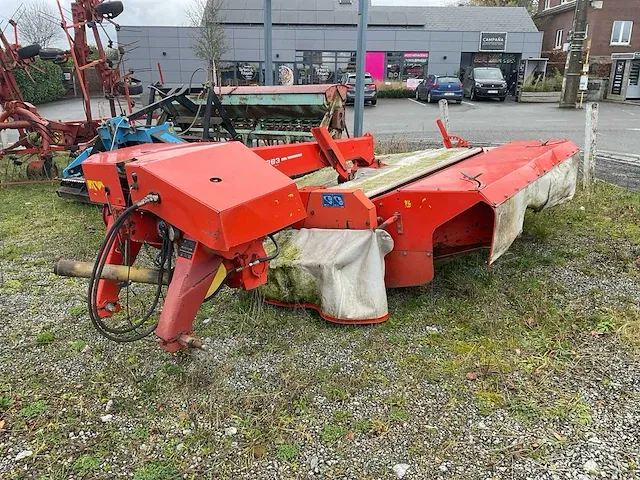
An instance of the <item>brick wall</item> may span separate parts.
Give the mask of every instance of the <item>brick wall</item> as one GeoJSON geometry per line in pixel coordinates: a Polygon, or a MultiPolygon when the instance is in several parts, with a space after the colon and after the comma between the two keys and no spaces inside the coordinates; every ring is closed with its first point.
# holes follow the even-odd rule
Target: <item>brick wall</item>
{"type": "Polygon", "coordinates": [[[561,29],[563,30],[563,43],[568,41],[568,36],[573,24],[573,11],[565,11],[551,15],[547,15],[536,20],[536,23],[539,29],[544,32],[542,51],[549,51],[554,50],[555,46],[556,32],[561,29]]]}
{"type": "MultiPolygon", "coordinates": [[[[591,55],[597,57],[610,57],[612,53],[640,52],[640,9],[638,0],[604,0],[603,8],[599,10],[589,7],[588,12],[588,37],[591,41],[591,55]],[[630,20],[634,22],[634,27],[631,39],[631,46],[611,46],[610,42],[614,20],[630,20]]],[[[536,23],[539,29],[544,32],[543,51],[552,50],[555,42],[556,30],[564,29],[563,43],[567,41],[567,36],[572,27],[575,2],[571,2],[565,7],[559,7],[557,12],[541,10],[535,18],[536,23]]],[[[551,7],[561,5],[561,0],[551,0],[551,7]]],[[[540,5],[544,8],[544,0],[540,0],[540,5]]]]}

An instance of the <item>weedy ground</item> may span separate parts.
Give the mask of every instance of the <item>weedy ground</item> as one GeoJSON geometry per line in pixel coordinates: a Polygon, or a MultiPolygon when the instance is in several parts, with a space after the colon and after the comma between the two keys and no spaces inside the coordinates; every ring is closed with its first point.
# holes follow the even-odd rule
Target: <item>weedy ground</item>
{"type": "Polygon", "coordinates": [[[0,479],[106,479],[132,477],[137,480],[224,478],[394,478],[393,465],[409,464],[407,478],[479,479],[636,478],[640,457],[640,309],[640,196],[600,182],[593,196],[578,195],[571,203],[538,214],[527,213],[524,233],[489,272],[485,254],[469,255],[439,268],[433,285],[389,291],[390,320],[377,326],[334,326],[310,312],[265,306],[253,293],[226,290],[199,311],[194,331],[206,341],[212,352],[192,351],[171,355],[159,349],[153,339],[125,345],[105,341],[91,328],[85,304],[86,281],[53,276],[52,265],[59,257],[91,261],[104,234],[98,208],[57,199],[52,184],[0,189],[0,479]]]}

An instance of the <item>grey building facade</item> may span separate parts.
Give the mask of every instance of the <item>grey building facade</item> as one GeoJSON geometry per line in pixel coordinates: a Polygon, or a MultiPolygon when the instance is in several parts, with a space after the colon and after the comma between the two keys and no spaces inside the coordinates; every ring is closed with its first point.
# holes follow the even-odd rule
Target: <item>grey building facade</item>
{"type": "MultiPolygon", "coordinates": [[[[493,7],[450,7],[396,8],[370,6],[366,66],[376,81],[402,81],[409,85],[429,74],[461,75],[470,66],[499,66],[507,79],[517,70],[520,59],[540,57],[543,37],[524,8],[493,7]]],[[[357,18],[357,0],[273,0],[273,56],[276,84],[332,83],[340,80],[342,74],[355,70],[357,18]]],[[[125,67],[134,70],[135,76],[145,82],[154,82],[159,80],[158,64],[166,84],[201,82],[206,78],[205,63],[196,57],[192,45],[200,29],[191,27],[122,27],[118,34],[118,41],[126,50],[125,67]]],[[[218,66],[223,85],[260,84],[264,82],[264,57],[263,0],[225,0],[220,11],[226,40],[226,49],[218,66]]]]}

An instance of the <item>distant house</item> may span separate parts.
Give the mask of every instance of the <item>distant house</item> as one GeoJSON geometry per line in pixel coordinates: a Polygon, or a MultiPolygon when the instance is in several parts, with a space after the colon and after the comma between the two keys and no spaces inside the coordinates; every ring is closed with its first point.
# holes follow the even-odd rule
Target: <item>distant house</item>
{"type": "MultiPolygon", "coordinates": [[[[611,64],[610,71],[609,97],[615,99],[640,98],[640,0],[590,0],[588,10],[587,40],[590,47],[590,63],[611,64]]],[[[546,52],[568,50],[576,5],[576,0],[540,0],[538,13],[534,17],[535,24],[544,34],[542,51],[546,52]]]]}

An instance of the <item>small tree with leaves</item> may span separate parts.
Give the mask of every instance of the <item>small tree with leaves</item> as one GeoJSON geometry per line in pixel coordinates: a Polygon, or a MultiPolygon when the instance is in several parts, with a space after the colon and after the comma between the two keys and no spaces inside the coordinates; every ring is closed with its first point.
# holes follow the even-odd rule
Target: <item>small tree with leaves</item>
{"type": "Polygon", "coordinates": [[[194,0],[187,13],[189,21],[192,26],[197,27],[192,37],[193,42],[192,45],[197,56],[207,63],[208,80],[212,85],[216,85],[217,81],[217,77],[216,66],[220,61],[221,56],[226,50],[224,29],[221,23],[221,12],[222,0],[194,0]]]}
{"type": "Polygon", "coordinates": [[[58,10],[53,8],[49,3],[43,0],[36,0],[26,5],[23,11],[20,13],[18,23],[18,32],[20,41],[22,45],[37,44],[44,48],[49,46],[63,38],[63,30],[58,20],[59,14],[58,10]]]}

